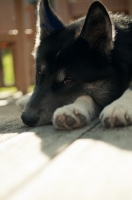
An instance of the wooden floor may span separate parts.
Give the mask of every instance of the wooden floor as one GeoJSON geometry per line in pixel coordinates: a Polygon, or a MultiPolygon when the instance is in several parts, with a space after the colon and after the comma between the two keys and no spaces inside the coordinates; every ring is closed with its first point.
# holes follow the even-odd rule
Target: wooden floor
{"type": "Polygon", "coordinates": [[[98,119],[94,121],[89,125],[77,130],[69,131],[59,131],[50,126],[31,128],[24,126],[20,118],[21,112],[16,106],[13,97],[4,99],[3,96],[0,101],[0,182],[0,200],[132,200],[132,127],[125,128],[109,129],[103,128],[99,123],[98,119]]]}

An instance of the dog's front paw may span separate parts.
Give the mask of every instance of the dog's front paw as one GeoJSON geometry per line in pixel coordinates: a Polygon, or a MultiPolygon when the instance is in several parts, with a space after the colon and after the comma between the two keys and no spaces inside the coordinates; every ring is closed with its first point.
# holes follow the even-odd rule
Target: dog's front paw
{"type": "Polygon", "coordinates": [[[117,100],[118,101],[116,101],[109,105],[104,108],[100,115],[100,119],[103,126],[109,127],[113,128],[111,127],[116,127],[132,125],[132,106],[128,104],[126,103],[128,102],[121,102],[117,100]]]}
{"type": "Polygon", "coordinates": [[[90,121],[90,118],[87,111],[86,110],[82,105],[82,107],[76,104],[69,104],[71,105],[64,106],[60,108],[59,108],[54,112],[53,119],[53,126],[54,124],[55,128],[60,129],[72,129],[76,128],[81,127],[86,124],[86,123],[90,121]]]}

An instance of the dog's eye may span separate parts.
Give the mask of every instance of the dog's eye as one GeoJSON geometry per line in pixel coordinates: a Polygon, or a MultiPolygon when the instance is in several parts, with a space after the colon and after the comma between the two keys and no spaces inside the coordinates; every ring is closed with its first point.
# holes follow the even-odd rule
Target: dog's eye
{"type": "Polygon", "coordinates": [[[70,76],[66,76],[66,77],[63,82],[65,85],[70,84],[73,80],[74,79],[70,76]]]}

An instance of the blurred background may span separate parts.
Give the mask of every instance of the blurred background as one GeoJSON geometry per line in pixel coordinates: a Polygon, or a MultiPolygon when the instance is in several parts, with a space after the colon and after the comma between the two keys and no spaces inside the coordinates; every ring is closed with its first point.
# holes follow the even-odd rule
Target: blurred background
{"type": "MultiPolygon", "coordinates": [[[[33,86],[35,82],[35,62],[31,54],[32,52],[35,41],[35,37],[36,27],[35,25],[36,21],[36,8],[37,0],[0,0],[0,92],[4,91],[9,90],[13,92],[19,90],[24,94],[32,90],[33,86]]],[[[86,14],[89,6],[94,0],[50,0],[51,4],[54,9],[63,20],[65,23],[69,23],[70,21],[80,17],[86,14]]],[[[114,12],[123,12],[129,15],[132,15],[132,0],[102,0],[102,1],[108,9],[114,12]]]]}

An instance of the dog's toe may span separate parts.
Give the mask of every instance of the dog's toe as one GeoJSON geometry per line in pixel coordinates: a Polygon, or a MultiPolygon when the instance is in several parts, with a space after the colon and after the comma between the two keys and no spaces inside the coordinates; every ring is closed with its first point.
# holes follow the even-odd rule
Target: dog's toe
{"type": "Polygon", "coordinates": [[[79,111],[74,111],[75,114],[81,123],[85,123],[86,121],[86,116],[85,115],[78,112],[79,111]]]}
{"type": "MultiPolygon", "coordinates": [[[[110,119],[111,118],[107,117],[105,118],[104,118],[103,123],[106,127],[110,127],[110,119]]],[[[103,118],[104,117],[101,118],[102,120],[103,118]]]]}
{"type": "Polygon", "coordinates": [[[119,117],[115,117],[114,120],[114,127],[121,127],[125,126],[126,122],[125,124],[125,121],[122,121],[119,117]]]}
{"type": "Polygon", "coordinates": [[[68,126],[69,127],[73,127],[76,122],[76,121],[73,117],[65,115],[67,116],[65,116],[66,118],[66,123],[68,126]]]}
{"type": "Polygon", "coordinates": [[[56,116],[55,123],[57,127],[60,127],[60,129],[65,129],[65,127],[63,123],[64,119],[63,121],[63,116],[58,116],[57,118],[56,116]]]}
{"type": "Polygon", "coordinates": [[[132,124],[132,120],[130,116],[127,114],[126,113],[125,117],[128,125],[131,125],[132,124]]]}

